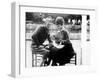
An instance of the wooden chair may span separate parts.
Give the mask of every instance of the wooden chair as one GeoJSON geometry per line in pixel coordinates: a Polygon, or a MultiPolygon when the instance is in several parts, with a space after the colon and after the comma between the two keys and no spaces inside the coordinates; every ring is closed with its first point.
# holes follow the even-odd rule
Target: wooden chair
{"type": "Polygon", "coordinates": [[[77,57],[76,52],[75,54],[70,60],[70,64],[74,64],[77,65],[77,59],[76,61],[77,57]]]}
{"type": "Polygon", "coordinates": [[[45,62],[46,58],[44,58],[48,53],[49,51],[45,49],[35,48],[33,49],[32,50],[32,67],[33,67],[43,66],[44,64],[44,60],[45,62]],[[42,58],[42,62],[38,65],[37,65],[39,62],[42,58]],[[41,59],[38,59],[40,56],[41,59]]]}

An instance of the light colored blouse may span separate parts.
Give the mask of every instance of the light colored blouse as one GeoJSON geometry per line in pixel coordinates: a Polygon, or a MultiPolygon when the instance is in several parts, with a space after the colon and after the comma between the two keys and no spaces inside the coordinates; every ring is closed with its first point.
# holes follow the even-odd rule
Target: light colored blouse
{"type": "Polygon", "coordinates": [[[69,34],[67,30],[63,29],[62,30],[57,32],[55,35],[55,39],[58,40],[69,40],[69,34]]]}

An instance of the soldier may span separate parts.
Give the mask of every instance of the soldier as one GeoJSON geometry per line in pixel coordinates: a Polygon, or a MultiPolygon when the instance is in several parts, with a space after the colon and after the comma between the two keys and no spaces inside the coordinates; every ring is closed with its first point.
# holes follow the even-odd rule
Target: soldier
{"type": "Polygon", "coordinates": [[[52,42],[50,38],[49,29],[49,21],[47,25],[47,19],[46,21],[46,25],[44,26],[40,26],[37,28],[36,29],[33,34],[32,37],[32,52],[33,54],[38,52],[34,49],[39,48],[37,49],[41,51],[40,55],[41,53],[43,56],[43,60],[41,64],[41,66],[46,58],[46,56],[47,56],[49,51],[43,47],[43,44],[47,39],[49,43],[49,46],[53,45],[52,44],[52,42]],[[41,47],[42,47],[42,48],[41,49],[41,47]]]}

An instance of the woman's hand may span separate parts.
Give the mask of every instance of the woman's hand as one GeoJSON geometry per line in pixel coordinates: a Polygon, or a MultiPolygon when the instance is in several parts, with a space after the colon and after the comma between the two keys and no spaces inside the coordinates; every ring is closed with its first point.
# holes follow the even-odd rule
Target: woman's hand
{"type": "Polygon", "coordinates": [[[53,47],[53,43],[49,43],[49,48],[53,47]]]}

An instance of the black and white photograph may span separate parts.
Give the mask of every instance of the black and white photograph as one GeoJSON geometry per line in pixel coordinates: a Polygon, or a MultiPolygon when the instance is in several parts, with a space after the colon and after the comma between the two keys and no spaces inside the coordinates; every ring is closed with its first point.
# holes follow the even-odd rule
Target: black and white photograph
{"type": "Polygon", "coordinates": [[[95,67],[96,59],[96,55],[94,51],[95,47],[96,35],[96,22],[95,17],[96,19],[95,13],[95,9],[93,8],[78,7],[66,6],[50,6],[42,5],[42,6],[30,4],[13,3],[12,6],[12,33],[13,31],[12,38],[12,46],[16,48],[12,49],[12,53],[11,57],[12,63],[11,68],[12,66],[12,74],[15,76],[24,76],[47,75],[51,75],[55,74],[57,75],[69,73],[83,73],[92,72],[96,69],[95,67]]]}
{"type": "MultiPolygon", "coordinates": [[[[25,52],[26,64],[25,62],[26,67],[39,67],[56,66],[70,66],[83,65],[82,60],[83,57],[82,56],[83,53],[82,48],[82,22],[84,22],[82,18],[82,14],[76,14],[58,13],[52,13],[34,12],[25,12],[25,52]]],[[[85,15],[86,20],[85,23],[87,27],[86,26],[86,31],[84,31],[86,35],[86,44],[90,44],[90,15],[85,15]]],[[[90,51],[89,47],[86,51],[86,53],[89,53],[90,51]]]]}

